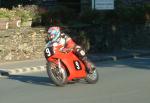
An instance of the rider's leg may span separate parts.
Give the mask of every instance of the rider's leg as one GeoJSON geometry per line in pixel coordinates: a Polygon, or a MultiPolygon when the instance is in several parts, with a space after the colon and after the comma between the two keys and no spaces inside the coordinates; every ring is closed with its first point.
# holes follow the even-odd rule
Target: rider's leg
{"type": "Polygon", "coordinates": [[[95,68],[94,64],[91,64],[93,63],[86,58],[88,57],[83,57],[82,60],[86,67],[88,71],[88,73],[93,73],[93,71],[95,68]]]}
{"type": "Polygon", "coordinates": [[[76,49],[76,55],[82,60],[85,65],[87,69],[88,73],[93,73],[93,69],[95,69],[95,67],[87,58],[84,50],[79,46],[77,46],[76,49]]]}

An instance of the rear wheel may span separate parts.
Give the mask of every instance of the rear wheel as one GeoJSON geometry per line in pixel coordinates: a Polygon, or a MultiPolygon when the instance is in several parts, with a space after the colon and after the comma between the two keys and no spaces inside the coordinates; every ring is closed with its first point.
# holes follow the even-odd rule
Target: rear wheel
{"type": "Polygon", "coordinates": [[[86,79],[85,79],[89,84],[93,84],[97,82],[99,78],[99,75],[97,69],[95,69],[94,68],[93,73],[88,73],[86,79]]]}
{"type": "Polygon", "coordinates": [[[47,73],[49,77],[56,86],[64,86],[66,84],[67,80],[67,74],[64,68],[61,67],[60,69],[57,64],[49,62],[48,62],[46,66],[47,72],[47,73]]]}

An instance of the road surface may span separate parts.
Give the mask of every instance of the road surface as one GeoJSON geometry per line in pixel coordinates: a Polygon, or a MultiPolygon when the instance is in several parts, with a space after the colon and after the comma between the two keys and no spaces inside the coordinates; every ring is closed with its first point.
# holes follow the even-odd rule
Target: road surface
{"type": "Polygon", "coordinates": [[[98,71],[100,75],[99,82],[95,84],[86,84],[86,83],[82,81],[78,83],[70,84],[68,84],[64,87],[57,87],[51,83],[51,82],[48,78],[47,74],[44,72],[40,72],[24,74],[13,75],[6,79],[0,79],[0,103],[150,103],[150,57],[139,57],[141,58],[121,60],[114,62],[111,61],[107,62],[97,62],[98,71]]]}

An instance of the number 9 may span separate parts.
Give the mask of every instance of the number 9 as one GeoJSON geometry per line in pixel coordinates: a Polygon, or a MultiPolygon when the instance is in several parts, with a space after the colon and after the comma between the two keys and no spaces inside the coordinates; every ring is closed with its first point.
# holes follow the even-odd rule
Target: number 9
{"type": "Polygon", "coordinates": [[[51,55],[50,49],[48,48],[47,47],[45,51],[48,57],[52,56],[51,55]]]}

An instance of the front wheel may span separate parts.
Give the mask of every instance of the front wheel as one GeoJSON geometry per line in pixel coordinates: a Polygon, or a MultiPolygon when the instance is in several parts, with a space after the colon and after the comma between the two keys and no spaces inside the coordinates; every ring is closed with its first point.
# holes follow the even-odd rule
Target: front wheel
{"type": "Polygon", "coordinates": [[[66,84],[67,80],[67,74],[64,68],[61,67],[60,69],[57,64],[49,62],[48,62],[46,66],[47,72],[47,73],[49,77],[56,86],[64,86],[66,84]]]}
{"type": "Polygon", "coordinates": [[[85,79],[89,84],[93,84],[97,82],[99,78],[99,75],[97,69],[96,69],[92,72],[94,73],[88,73],[85,79]]]}

